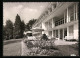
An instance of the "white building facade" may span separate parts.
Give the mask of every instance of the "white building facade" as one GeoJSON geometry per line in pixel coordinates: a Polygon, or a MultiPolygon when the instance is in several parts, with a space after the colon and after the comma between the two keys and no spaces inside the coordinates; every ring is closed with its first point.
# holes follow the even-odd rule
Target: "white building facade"
{"type": "Polygon", "coordinates": [[[64,40],[65,36],[73,36],[74,39],[78,40],[79,33],[77,32],[79,32],[78,28],[79,30],[78,26],[79,28],[78,24],[79,18],[78,19],[79,11],[78,12],[79,5],[78,7],[79,3],[80,2],[49,2],[48,6],[46,8],[39,18],[35,23],[32,28],[39,27],[45,30],[44,33],[49,36],[58,38],[62,40],[64,40]]]}

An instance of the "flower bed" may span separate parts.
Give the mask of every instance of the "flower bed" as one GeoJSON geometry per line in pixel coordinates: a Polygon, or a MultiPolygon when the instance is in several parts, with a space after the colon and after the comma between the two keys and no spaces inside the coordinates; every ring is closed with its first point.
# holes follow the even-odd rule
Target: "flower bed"
{"type": "Polygon", "coordinates": [[[34,41],[27,41],[25,42],[27,47],[29,47],[27,48],[31,50],[30,54],[29,52],[28,55],[29,56],[58,56],[58,54],[61,55],[61,54],[57,48],[54,44],[54,41],[50,40],[45,41],[47,40],[36,40],[34,41]]]}

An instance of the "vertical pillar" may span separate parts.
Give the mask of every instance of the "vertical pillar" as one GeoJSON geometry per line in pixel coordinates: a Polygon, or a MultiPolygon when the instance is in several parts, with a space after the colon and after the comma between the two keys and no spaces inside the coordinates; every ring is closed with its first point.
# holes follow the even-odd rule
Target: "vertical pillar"
{"type": "Polygon", "coordinates": [[[69,8],[68,9],[68,22],[70,22],[70,12],[71,12],[69,8]]]}
{"type": "Polygon", "coordinates": [[[53,18],[52,20],[52,29],[53,27],[53,18]]]}
{"type": "Polygon", "coordinates": [[[64,25],[65,23],[65,11],[64,13],[64,25]]]}
{"type": "Polygon", "coordinates": [[[76,20],[78,20],[78,4],[76,4],[76,20]]]}
{"type": "Polygon", "coordinates": [[[54,19],[52,19],[53,25],[53,29],[55,27],[55,23],[54,19]]]}
{"type": "Polygon", "coordinates": [[[54,4],[50,5],[52,6],[52,11],[54,11],[54,4]]]}
{"type": "Polygon", "coordinates": [[[75,18],[76,14],[75,16],[76,12],[76,4],[74,4],[74,20],[76,20],[76,16],[75,18]]]}
{"type": "Polygon", "coordinates": [[[69,18],[68,11],[68,7],[67,9],[67,23],[69,22],[69,18]]]}
{"type": "Polygon", "coordinates": [[[47,30],[48,33],[48,37],[49,35],[49,20],[48,23],[48,32],[47,30]]]}
{"type": "Polygon", "coordinates": [[[64,28],[63,30],[63,41],[64,39],[64,28]]]}
{"type": "Polygon", "coordinates": [[[60,29],[58,29],[58,37],[60,40],[60,29]]]}

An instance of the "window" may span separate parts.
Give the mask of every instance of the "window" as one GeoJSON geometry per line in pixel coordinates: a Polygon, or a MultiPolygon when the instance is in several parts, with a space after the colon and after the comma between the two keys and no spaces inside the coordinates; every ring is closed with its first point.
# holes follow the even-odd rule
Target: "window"
{"type": "Polygon", "coordinates": [[[58,26],[58,21],[56,21],[55,24],[55,26],[58,26]]]}
{"type": "Polygon", "coordinates": [[[60,19],[58,22],[58,25],[60,25],[60,19]]]}
{"type": "Polygon", "coordinates": [[[64,19],[62,18],[59,20],[55,21],[55,26],[57,26],[63,24],[64,24],[64,19]]]}

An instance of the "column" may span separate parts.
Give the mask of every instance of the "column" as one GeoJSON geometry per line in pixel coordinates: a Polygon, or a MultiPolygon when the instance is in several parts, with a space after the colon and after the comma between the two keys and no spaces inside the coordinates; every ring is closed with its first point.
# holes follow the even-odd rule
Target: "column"
{"type": "Polygon", "coordinates": [[[78,7],[79,7],[77,3],[76,5],[76,20],[78,20],[78,7]]]}
{"type": "Polygon", "coordinates": [[[58,29],[58,37],[60,40],[60,29],[58,29]]]}
{"type": "Polygon", "coordinates": [[[53,18],[52,20],[52,29],[53,27],[53,18]]]}
{"type": "MultiPolygon", "coordinates": [[[[42,22],[42,29],[44,29],[44,24],[42,22]]],[[[44,34],[44,31],[42,31],[42,34],[44,34]]]]}
{"type": "Polygon", "coordinates": [[[49,20],[48,23],[48,32],[47,30],[48,33],[48,37],[49,35],[49,20]]]}
{"type": "Polygon", "coordinates": [[[76,20],[76,14],[75,16],[76,12],[76,4],[74,4],[74,20],[76,20]]]}
{"type": "Polygon", "coordinates": [[[51,8],[52,6],[52,12],[54,9],[54,5],[52,3],[51,8]]]}
{"type": "Polygon", "coordinates": [[[69,22],[68,19],[69,21],[68,12],[68,7],[67,10],[67,23],[69,22]]]}
{"type": "Polygon", "coordinates": [[[63,30],[63,41],[64,39],[64,28],[63,30]]]}
{"type": "Polygon", "coordinates": [[[64,13],[64,25],[65,23],[65,11],[64,13]]]}

